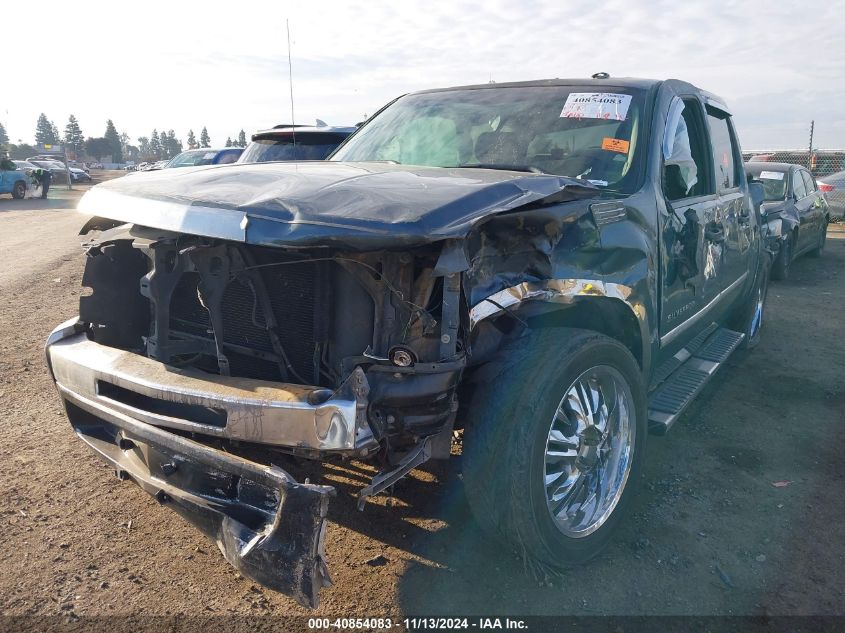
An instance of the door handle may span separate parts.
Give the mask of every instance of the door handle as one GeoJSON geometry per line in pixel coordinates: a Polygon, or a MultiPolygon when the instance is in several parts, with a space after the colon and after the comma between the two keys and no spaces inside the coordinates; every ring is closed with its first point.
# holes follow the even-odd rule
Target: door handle
{"type": "Polygon", "coordinates": [[[723,224],[712,223],[705,228],[705,239],[711,242],[716,243],[724,242],[726,238],[723,224]]]}

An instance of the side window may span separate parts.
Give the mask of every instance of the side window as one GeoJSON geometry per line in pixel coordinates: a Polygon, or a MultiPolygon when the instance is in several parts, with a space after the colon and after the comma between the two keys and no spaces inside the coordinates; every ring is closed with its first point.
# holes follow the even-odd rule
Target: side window
{"type": "Polygon", "coordinates": [[[804,184],[804,180],[801,176],[801,171],[797,169],[792,172],[792,192],[795,196],[796,200],[807,197],[807,185],[804,184]]]}
{"type": "Polygon", "coordinates": [[[710,131],[716,182],[720,191],[733,188],[739,186],[738,164],[737,164],[735,147],[728,120],[730,116],[716,108],[707,107],[707,115],[710,131]]]}
{"type": "Polygon", "coordinates": [[[801,170],[802,175],[806,189],[807,194],[810,195],[814,193],[817,189],[813,178],[811,174],[807,171],[801,170]]]}
{"type": "Polygon", "coordinates": [[[793,185],[793,190],[796,201],[806,197],[807,193],[805,184],[803,179],[801,176],[800,170],[795,170],[792,177],[793,185]]]}
{"type": "Polygon", "coordinates": [[[708,185],[707,149],[700,106],[696,99],[680,99],[673,102],[669,113],[663,146],[664,163],[663,184],[664,194],[671,201],[699,196],[711,193],[711,189],[708,185]]]}

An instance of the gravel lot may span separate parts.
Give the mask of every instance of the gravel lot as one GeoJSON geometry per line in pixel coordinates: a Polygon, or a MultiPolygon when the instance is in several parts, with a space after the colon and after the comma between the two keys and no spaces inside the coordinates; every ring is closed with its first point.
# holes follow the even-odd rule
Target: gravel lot
{"type": "MultiPolygon", "coordinates": [[[[845,456],[842,318],[845,307],[845,229],[833,224],[823,258],[797,260],[788,281],[771,285],[763,343],[751,354],[735,355],[666,438],[650,437],[642,484],[633,512],[602,559],[554,578],[537,578],[509,551],[479,535],[462,498],[458,463],[428,465],[398,487],[391,505],[381,496],[362,513],[356,512],[354,494],[371,472],[367,467],[301,467],[339,489],[331,507],[327,551],[335,586],[324,591],[319,616],[397,616],[405,614],[845,614],[845,507],[843,503],[845,456]]],[[[60,615],[67,620],[90,615],[263,615],[308,614],[296,604],[239,576],[203,536],[130,483],[121,483],[71,432],[43,363],[42,345],[50,329],[76,312],[83,261],[76,234],[85,219],[72,210],[81,192],[55,188],[47,201],[0,198],[0,547],[0,615],[60,615]]]]}

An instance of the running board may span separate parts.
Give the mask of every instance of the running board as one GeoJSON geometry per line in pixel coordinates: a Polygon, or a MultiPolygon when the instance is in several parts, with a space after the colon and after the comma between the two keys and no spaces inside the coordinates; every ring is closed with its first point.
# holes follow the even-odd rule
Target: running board
{"type": "Polygon", "coordinates": [[[745,334],[721,328],[711,333],[704,342],[693,339],[695,344],[681,350],[673,357],[677,362],[673,370],[650,396],[648,414],[650,432],[662,435],[666,433],[721,366],[744,339],[745,334]]]}

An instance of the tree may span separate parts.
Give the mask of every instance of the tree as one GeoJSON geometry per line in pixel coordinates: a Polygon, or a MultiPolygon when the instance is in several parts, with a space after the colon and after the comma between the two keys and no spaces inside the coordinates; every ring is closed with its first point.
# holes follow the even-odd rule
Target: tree
{"type": "Polygon", "coordinates": [[[176,138],[173,129],[166,132],[163,130],[160,135],[160,142],[162,146],[163,154],[163,158],[173,158],[180,152],[181,144],[176,138]]]}
{"type": "Polygon", "coordinates": [[[122,156],[124,161],[128,161],[137,162],[139,157],[139,148],[131,144],[131,139],[125,130],[119,137],[121,145],[122,156]]]}
{"type": "Polygon", "coordinates": [[[242,147],[246,147],[247,144],[245,132],[242,128],[239,133],[237,142],[237,146],[242,147]]]}
{"type": "Polygon", "coordinates": [[[18,144],[9,144],[9,154],[11,159],[16,160],[24,160],[38,153],[37,149],[31,145],[22,143],[19,139],[18,144]]]}
{"type": "Polygon", "coordinates": [[[37,123],[35,137],[36,144],[58,144],[58,139],[57,134],[54,133],[55,127],[47,118],[45,114],[41,113],[38,118],[37,123]]]}
{"type": "Polygon", "coordinates": [[[141,159],[141,154],[139,149],[136,145],[128,144],[126,148],[126,152],[124,155],[124,160],[128,162],[138,163],[141,159]]]}
{"type": "Polygon", "coordinates": [[[159,141],[161,148],[161,159],[164,160],[171,158],[170,152],[170,148],[167,134],[164,128],[159,135],[159,141]]]}
{"type": "Polygon", "coordinates": [[[167,142],[169,157],[172,158],[181,153],[183,148],[181,140],[177,139],[175,136],[175,131],[171,129],[167,134],[167,142]]]}
{"type": "Polygon", "coordinates": [[[187,141],[188,149],[197,149],[199,146],[195,136],[193,130],[189,130],[188,136],[187,137],[187,141]]]}
{"type": "Polygon", "coordinates": [[[123,161],[122,150],[120,138],[115,126],[111,119],[107,120],[106,130],[104,136],[109,142],[111,146],[111,150],[112,162],[119,163],[123,161]]]}
{"type": "Polygon", "coordinates": [[[224,146],[228,148],[233,146],[233,144],[231,138],[232,137],[227,137],[227,139],[224,146]]]}
{"type": "Polygon", "coordinates": [[[99,161],[105,156],[111,155],[113,162],[116,162],[111,154],[113,147],[110,140],[103,137],[89,137],[85,143],[85,152],[99,161]]]}
{"type": "Polygon", "coordinates": [[[4,126],[0,122],[0,150],[5,149],[9,144],[9,138],[6,131],[4,126]]]}
{"type": "Polygon", "coordinates": [[[137,139],[139,144],[139,152],[141,158],[145,158],[149,156],[150,152],[150,138],[142,136],[137,139]]]}
{"type": "Polygon", "coordinates": [[[128,160],[130,156],[131,152],[132,145],[130,143],[130,138],[128,133],[124,132],[120,134],[119,139],[121,146],[121,152],[123,156],[124,160],[128,160]]]}
{"type": "Polygon", "coordinates": [[[201,132],[200,139],[200,147],[205,148],[209,148],[211,145],[211,140],[207,131],[207,128],[204,126],[201,132]]]}
{"type": "Polygon", "coordinates": [[[170,157],[168,156],[167,143],[167,138],[166,133],[163,129],[157,136],[159,149],[158,152],[158,160],[165,160],[170,157]]]}
{"type": "Polygon", "coordinates": [[[155,160],[160,160],[162,152],[162,148],[157,130],[155,128],[151,135],[149,143],[149,153],[151,157],[155,160]]]}
{"type": "Polygon", "coordinates": [[[84,137],[77,120],[75,116],[72,113],[65,128],[64,139],[66,146],[78,155],[81,154],[84,148],[84,137]]]}

